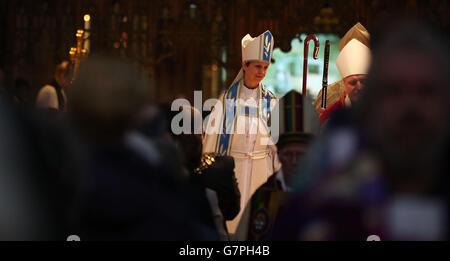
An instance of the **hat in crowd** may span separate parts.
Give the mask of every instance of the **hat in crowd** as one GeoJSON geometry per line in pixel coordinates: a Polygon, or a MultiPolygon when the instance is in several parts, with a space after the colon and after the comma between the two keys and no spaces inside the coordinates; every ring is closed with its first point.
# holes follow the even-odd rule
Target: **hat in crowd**
{"type": "Polygon", "coordinates": [[[347,43],[338,56],[336,62],[339,71],[343,79],[348,76],[362,74],[367,74],[369,68],[371,56],[370,49],[365,45],[356,39],[352,39],[349,43],[347,43]]]}
{"type": "Polygon", "coordinates": [[[294,143],[298,143],[308,145],[314,139],[314,135],[310,133],[302,132],[287,132],[289,133],[284,133],[280,135],[277,145],[278,150],[282,149],[285,145],[294,143]]]}

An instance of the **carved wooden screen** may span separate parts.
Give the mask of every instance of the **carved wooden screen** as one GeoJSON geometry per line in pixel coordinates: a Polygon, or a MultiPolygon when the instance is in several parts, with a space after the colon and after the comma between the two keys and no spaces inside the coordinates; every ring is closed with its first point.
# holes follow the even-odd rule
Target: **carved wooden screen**
{"type": "Polygon", "coordinates": [[[83,28],[83,16],[87,13],[91,15],[91,52],[125,56],[141,64],[150,77],[151,95],[154,100],[169,101],[178,95],[192,98],[194,90],[204,89],[206,96],[215,96],[222,89],[228,86],[240,68],[241,58],[240,40],[247,33],[256,36],[268,29],[272,31],[275,38],[275,47],[279,47],[283,52],[289,51],[291,40],[304,33],[334,33],[340,37],[353,25],[359,21],[371,30],[376,21],[388,17],[405,15],[429,22],[448,33],[450,29],[450,2],[443,0],[424,1],[412,0],[372,0],[368,1],[356,0],[335,1],[321,0],[241,0],[225,1],[203,0],[160,0],[156,1],[136,0],[26,0],[12,1],[0,0],[2,18],[0,52],[0,62],[3,66],[10,82],[17,77],[23,77],[29,80],[36,89],[52,77],[54,67],[57,61],[68,57],[69,48],[75,44],[75,31],[83,28]]]}

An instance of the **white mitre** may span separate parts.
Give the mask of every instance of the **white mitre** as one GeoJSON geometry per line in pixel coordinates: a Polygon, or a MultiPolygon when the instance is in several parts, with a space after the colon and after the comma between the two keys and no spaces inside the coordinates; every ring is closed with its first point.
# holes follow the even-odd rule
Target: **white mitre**
{"type": "MultiPolygon", "coordinates": [[[[270,63],[274,44],[274,39],[270,31],[268,30],[260,35],[254,38],[248,34],[243,37],[241,41],[242,55],[242,61],[264,61],[270,63]]],[[[242,79],[243,75],[242,67],[238,74],[231,85],[231,86],[238,81],[242,79]]]]}
{"type": "Polygon", "coordinates": [[[367,74],[369,68],[371,57],[370,49],[365,45],[356,39],[352,39],[351,41],[347,43],[338,56],[336,62],[338,69],[341,75],[342,79],[346,78],[347,76],[363,74],[367,74]]]}
{"type": "Polygon", "coordinates": [[[273,37],[271,33],[267,29],[267,31],[257,37],[253,38],[248,34],[242,38],[241,42],[242,52],[242,61],[263,61],[270,62],[274,43],[273,37]]]}

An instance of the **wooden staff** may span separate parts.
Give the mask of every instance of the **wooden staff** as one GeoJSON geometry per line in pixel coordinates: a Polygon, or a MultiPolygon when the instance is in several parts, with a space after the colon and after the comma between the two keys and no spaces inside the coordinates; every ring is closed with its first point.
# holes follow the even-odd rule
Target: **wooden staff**
{"type": "Polygon", "coordinates": [[[322,93],[322,108],[326,108],[327,89],[328,81],[328,69],[329,61],[330,45],[330,41],[328,40],[327,39],[325,44],[324,59],[324,65],[323,74],[322,93]]]}
{"type": "Polygon", "coordinates": [[[308,53],[309,49],[309,42],[310,40],[314,40],[314,44],[315,46],[313,56],[314,59],[317,59],[320,44],[317,36],[313,34],[309,34],[304,41],[304,54],[303,73],[303,85],[302,94],[305,98],[306,94],[307,78],[308,53]]]}

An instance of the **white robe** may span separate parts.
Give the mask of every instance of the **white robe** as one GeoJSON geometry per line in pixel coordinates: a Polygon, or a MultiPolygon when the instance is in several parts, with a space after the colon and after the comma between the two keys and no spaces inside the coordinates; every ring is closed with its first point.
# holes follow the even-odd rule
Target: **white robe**
{"type": "MultiPolygon", "coordinates": [[[[231,141],[229,155],[233,157],[235,161],[235,173],[241,195],[241,210],[235,219],[227,222],[227,227],[230,234],[231,240],[246,240],[250,212],[246,206],[256,189],[267,181],[269,177],[280,169],[281,165],[277,159],[276,145],[266,145],[263,140],[270,137],[270,133],[265,134],[261,133],[260,128],[267,124],[259,117],[252,117],[241,115],[237,112],[234,132],[231,141]]],[[[260,96],[260,87],[253,89],[248,89],[241,84],[238,99],[243,101],[242,106],[245,106],[258,108],[258,100],[260,96]]],[[[203,152],[216,152],[218,139],[214,134],[208,135],[207,131],[204,143],[203,152]]],[[[211,114],[210,120],[215,118],[221,126],[222,123],[217,116],[217,110],[213,110],[211,114]]],[[[273,99],[273,104],[271,101],[271,108],[275,107],[276,99],[273,99]]],[[[222,101],[224,93],[218,99],[222,101]]]]}
{"type": "MultiPolygon", "coordinates": [[[[36,100],[36,107],[42,109],[54,109],[58,110],[60,106],[59,104],[58,97],[55,87],[51,85],[46,85],[42,87],[38,93],[36,100]]],[[[64,90],[61,90],[63,97],[64,101],[68,101],[67,100],[64,90]]]]}

